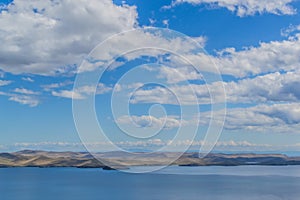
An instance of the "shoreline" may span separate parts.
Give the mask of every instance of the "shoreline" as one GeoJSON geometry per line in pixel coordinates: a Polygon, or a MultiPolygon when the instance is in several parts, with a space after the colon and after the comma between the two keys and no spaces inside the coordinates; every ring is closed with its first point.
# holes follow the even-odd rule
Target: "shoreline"
{"type": "Polygon", "coordinates": [[[41,168],[60,167],[89,168],[101,168],[105,170],[124,169],[137,166],[164,166],[173,165],[181,167],[210,166],[287,166],[300,165],[300,157],[290,157],[283,154],[228,154],[212,153],[203,158],[199,158],[199,153],[185,153],[177,159],[178,154],[173,152],[167,152],[155,153],[151,155],[144,153],[130,154],[122,152],[114,152],[96,153],[92,155],[86,152],[59,152],[39,151],[26,150],[10,153],[0,153],[0,168],[17,167],[37,167],[41,168]]]}

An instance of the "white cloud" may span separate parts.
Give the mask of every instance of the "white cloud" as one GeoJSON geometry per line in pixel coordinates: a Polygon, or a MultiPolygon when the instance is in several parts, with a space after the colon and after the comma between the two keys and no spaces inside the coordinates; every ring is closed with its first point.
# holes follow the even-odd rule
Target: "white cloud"
{"type": "Polygon", "coordinates": [[[98,83],[97,89],[94,87],[96,86],[84,86],[71,90],[67,90],[53,91],[51,92],[53,96],[61,97],[66,98],[81,99],[85,99],[87,95],[92,95],[96,91],[96,95],[103,94],[108,92],[112,90],[112,88],[100,83],[99,85],[98,83]]]}
{"type": "Polygon", "coordinates": [[[166,26],[164,27],[169,28],[169,20],[163,20],[162,23],[166,26]]]}
{"type": "Polygon", "coordinates": [[[153,116],[130,116],[126,115],[128,116],[122,116],[117,119],[117,123],[124,124],[134,124],[139,127],[143,128],[147,127],[154,128],[160,128],[169,129],[178,128],[181,126],[186,125],[186,122],[179,119],[178,117],[174,116],[162,117],[158,118],[153,116]]]}
{"type": "MultiPolygon", "coordinates": [[[[216,151],[300,151],[300,144],[282,144],[278,145],[266,144],[253,143],[248,141],[237,141],[232,140],[228,141],[218,141],[214,149],[216,151]]],[[[175,142],[160,140],[162,139],[148,139],[150,140],[128,141],[123,141],[115,142],[115,145],[119,146],[126,149],[132,149],[132,148],[144,150],[156,149],[170,144],[175,152],[179,145],[180,146],[184,146],[191,145],[191,150],[199,151],[199,147],[205,142],[203,140],[197,141],[184,140],[175,142]]],[[[17,143],[9,145],[0,145],[0,149],[3,151],[15,151],[27,149],[36,150],[66,151],[86,151],[82,143],[60,142],[38,142],[36,143],[17,143]]],[[[89,143],[84,145],[94,149],[102,149],[106,147],[109,147],[110,143],[100,142],[93,143],[89,143]]]]}
{"type": "Polygon", "coordinates": [[[9,145],[3,145],[2,149],[4,150],[2,151],[18,151],[27,149],[34,150],[62,151],[81,151],[79,152],[85,151],[84,145],[80,143],[62,142],[35,142],[37,143],[31,142],[24,142],[20,143],[17,143],[9,145]]]}
{"type": "Polygon", "coordinates": [[[111,0],[80,0],[76,1],[68,0],[46,0],[42,1],[32,0],[26,1],[20,0],[16,0],[6,8],[8,10],[3,10],[0,14],[0,41],[1,45],[6,47],[0,49],[0,69],[17,74],[22,73],[28,73],[48,75],[52,75],[56,73],[63,73],[74,68],[74,64],[79,64],[85,55],[91,51],[94,46],[113,34],[134,28],[137,16],[136,8],[133,6],[122,5],[122,6],[115,5],[111,0]]]}
{"type": "MultiPolygon", "coordinates": [[[[160,87],[156,87],[149,90],[137,90],[134,94],[131,103],[155,103],[181,105],[193,105],[196,103],[202,104],[219,103],[224,101],[222,95],[223,93],[219,84],[224,84],[227,91],[227,101],[231,103],[254,103],[258,106],[247,108],[240,108],[228,109],[225,124],[225,128],[229,130],[247,130],[259,132],[298,133],[300,126],[300,93],[298,88],[300,77],[299,72],[290,72],[285,74],[275,73],[250,79],[242,80],[238,82],[223,83],[219,82],[212,83],[211,85],[194,85],[172,86],[168,89],[160,87]],[[215,98],[212,102],[210,98],[211,93],[215,98]],[[182,101],[177,102],[173,99],[176,97],[182,101]],[[190,92],[190,87],[192,87],[195,93],[190,92]],[[195,94],[198,99],[195,102],[195,94]],[[174,93],[169,93],[170,89],[174,93]],[[265,103],[270,105],[260,104],[265,103]]],[[[200,124],[207,126],[211,118],[211,112],[201,112],[200,124]]],[[[222,124],[225,112],[222,110],[215,114],[220,125],[222,124]]],[[[195,119],[187,122],[189,124],[195,123],[195,119]]]]}
{"type": "Polygon", "coordinates": [[[221,67],[221,73],[226,74],[233,75],[237,77],[243,77],[251,75],[255,75],[272,72],[297,70],[300,66],[300,60],[299,56],[300,50],[300,37],[299,33],[294,39],[281,41],[273,41],[269,43],[261,43],[259,47],[251,47],[241,51],[237,51],[233,48],[224,49],[223,51],[219,52],[220,56],[213,58],[216,63],[221,67]]]}
{"type": "Polygon", "coordinates": [[[29,105],[30,107],[34,107],[38,105],[39,105],[40,102],[38,98],[34,96],[23,95],[19,95],[14,94],[10,95],[9,99],[10,101],[14,101],[24,105],[29,105]]]}
{"type": "MultiPolygon", "coordinates": [[[[146,28],[144,29],[137,29],[134,31],[123,33],[111,38],[104,43],[101,44],[101,48],[96,48],[88,58],[86,58],[84,63],[79,71],[81,72],[90,71],[97,69],[108,61],[115,58],[116,56],[120,56],[127,61],[131,61],[135,59],[140,58],[143,56],[150,57],[154,57],[158,59],[158,60],[172,52],[176,53],[178,55],[184,55],[193,54],[202,50],[202,46],[206,39],[203,37],[198,37],[194,39],[185,36],[173,31],[164,29],[146,28]]],[[[120,66],[125,63],[116,61],[110,66],[110,70],[115,69],[120,66]]]]}
{"type": "Polygon", "coordinates": [[[14,91],[10,93],[8,92],[0,92],[0,95],[5,96],[7,96],[9,101],[12,101],[17,102],[24,105],[29,105],[30,107],[34,107],[40,104],[40,100],[38,96],[41,93],[37,92],[23,88],[17,88],[13,90],[14,91]]]}
{"type": "Polygon", "coordinates": [[[277,72],[261,76],[258,76],[252,79],[244,79],[237,82],[224,83],[225,85],[227,96],[227,101],[231,102],[240,103],[250,103],[273,102],[300,102],[300,91],[298,86],[300,82],[300,71],[294,71],[281,74],[277,72]]]}
{"type": "Polygon", "coordinates": [[[38,95],[41,93],[37,92],[34,92],[34,91],[23,88],[17,88],[13,91],[16,93],[24,94],[29,95],[38,95]]]}
{"type": "MultiPolygon", "coordinates": [[[[214,63],[223,75],[229,75],[240,78],[281,71],[289,71],[298,70],[300,67],[300,57],[298,56],[300,53],[300,34],[298,30],[294,34],[287,39],[280,41],[262,42],[256,47],[251,46],[249,47],[245,47],[241,50],[237,50],[234,48],[227,48],[217,52],[217,55],[208,55],[204,53],[191,54],[182,54],[186,59],[190,61],[202,71],[210,71],[215,68],[214,63]]],[[[188,65],[177,57],[171,54],[170,59],[170,65],[175,67],[180,66],[182,67],[188,65]]]]}
{"type": "MultiPolygon", "coordinates": [[[[290,103],[288,104],[260,105],[248,108],[235,108],[227,110],[226,118],[224,128],[230,130],[245,130],[257,132],[274,133],[278,133],[299,134],[300,122],[300,103],[290,103]]],[[[210,119],[210,112],[208,113],[201,113],[201,119],[200,117],[201,124],[208,124],[210,119]]],[[[222,123],[222,116],[221,112],[216,115],[220,117],[220,123],[222,123]]]]}
{"type": "MultiPolygon", "coordinates": [[[[54,1],[48,0],[42,1],[32,0],[25,2],[21,0],[16,0],[6,8],[9,9],[0,13],[0,43],[7,47],[0,50],[0,56],[3,58],[0,63],[0,69],[17,74],[22,73],[26,73],[48,75],[53,75],[59,73],[73,73],[81,62],[92,49],[98,44],[112,35],[137,27],[137,14],[136,7],[123,4],[120,6],[113,4],[112,0],[104,0],[100,1],[94,0],[89,1],[85,0],[79,0],[75,2],[70,0],[60,0],[54,1]]],[[[141,30],[130,34],[124,35],[123,39],[121,34],[115,41],[112,37],[108,48],[97,49],[94,53],[98,55],[97,62],[86,63],[85,67],[82,71],[91,71],[112,57],[110,55],[120,55],[129,50],[142,47],[158,47],[167,49],[171,49],[178,53],[187,53],[195,49],[196,45],[192,42],[179,37],[169,38],[163,38],[159,32],[153,33],[141,30]]],[[[127,59],[132,59],[142,56],[142,52],[133,52],[127,59]]],[[[151,55],[156,56],[163,53],[157,50],[145,52],[147,56],[151,55]]],[[[198,36],[195,40],[203,45],[206,39],[198,36]]],[[[117,66],[123,63],[115,63],[117,66]]]]}
{"type": "Polygon", "coordinates": [[[12,81],[2,80],[0,80],[0,87],[3,86],[4,86],[8,85],[12,83],[12,81]]]}
{"type": "Polygon", "coordinates": [[[150,103],[169,104],[180,104],[176,100],[168,90],[167,88],[160,87],[156,87],[150,90],[146,90],[140,89],[135,91],[135,92],[130,100],[130,103],[134,104],[143,103],[150,103]]]}
{"type": "MultiPolygon", "coordinates": [[[[3,29],[0,36],[1,43],[8,47],[0,49],[0,56],[4,58],[0,63],[0,68],[6,71],[17,73],[51,74],[69,72],[76,68],[73,64],[79,64],[83,57],[98,43],[115,33],[131,29],[136,26],[137,13],[136,8],[124,5],[120,6],[115,5],[109,0],[98,1],[94,0],[88,1],[81,0],[77,2],[69,1],[41,1],[31,0],[25,3],[21,0],[17,0],[12,4],[8,6],[8,11],[3,11],[0,15],[0,27],[3,29]],[[34,8],[38,12],[33,12],[34,8]]],[[[300,63],[299,56],[300,46],[299,37],[279,42],[261,43],[259,47],[250,47],[238,52],[233,48],[228,48],[219,52],[219,57],[191,54],[194,46],[177,38],[169,40],[141,31],[122,41],[112,41],[111,46],[116,46],[116,52],[99,52],[102,58],[107,58],[107,54],[125,52],[130,47],[141,46],[137,44],[148,46],[165,46],[173,49],[185,57],[194,61],[200,66],[209,65],[209,58],[219,65],[222,73],[242,77],[283,70],[287,71],[297,69],[300,63]],[[135,41],[134,44],[128,41],[135,41]]],[[[293,0],[282,0],[275,2],[265,0],[261,1],[255,0],[240,1],[234,0],[227,1],[223,0],[178,0],[177,3],[188,1],[195,4],[206,3],[213,3],[236,10],[241,13],[242,8],[246,9],[246,15],[255,12],[287,13],[294,11],[288,5],[293,0]]],[[[194,38],[203,45],[205,37],[194,38]]],[[[91,70],[100,63],[95,63],[90,66],[91,70]]],[[[135,58],[139,55],[132,55],[128,59],[135,58]]],[[[159,52],[153,52],[156,56],[159,52]]]]}
{"type": "Polygon", "coordinates": [[[193,5],[197,5],[204,4],[209,5],[212,7],[222,7],[226,8],[231,11],[236,13],[238,16],[242,17],[250,15],[254,15],[258,13],[261,14],[266,13],[270,13],[278,15],[292,15],[296,13],[296,10],[289,4],[291,3],[295,1],[295,0],[260,0],[175,0],[172,4],[172,6],[167,6],[164,8],[169,8],[173,6],[184,3],[189,3],[193,5]]]}
{"type": "Polygon", "coordinates": [[[222,82],[215,82],[211,85],[198,85],[194,84],[184,85],[171,85],[167,87],[162,87],[158,86],[151,89],[141,89],[137,90],[132,94],[132,98],[130,99],[130,103],[134,104],[143,103],[157,103],[161,104],[182,105],[188,105],[207,104],[225,102],[226,99],[224,93],[222,82]],[[210,95],[213,94],[213,96],[210,95]]]}
{"type": "MultiPolygon", "coordinates": [[[[242,79],[236,82],[214,82],[210,84],[202,85],[191,84],[187,85],[168,85],[168,87],[155,87],[151,89],[142,89],[136,90],[131,99],[131,103],[137,104],[138,103],[154,103],[182,105],[202,104],[219,103],[227,102],[230,103],[256,103],[279,102],[300,102],[300,92],[299,88],[300,80],[300,71],[294,71],[281,74],[278,72],[246,79],[242,79]],[[224,90],[225,88],[226,98],[224,95],[224,90]]],[[[178,80],[178,76],[175,76],[174,80],[178,80]]]]}
{"type": "Polygon", "coordinates": [[[32,78],[28,77],[23,77],[22,80],[25,81],[33,83],[34,81],[32,78]]]}
{"type": "Polygon", "coordinates": [[[52,91],[52,95],[54,96],[66,98],[75,99],[84,99],[84,96],[81,94],[71,90],[64,90],[60,91],[52,91]]]}
{"type": "Polygon", "coordinates": [[[71,81],[63,81],[65,82],[54,83],[46,85],[42,85],[41,87],[46,91],[52,91],[50,90],[60,88],[73,84],[73,82],[71,81]]]}

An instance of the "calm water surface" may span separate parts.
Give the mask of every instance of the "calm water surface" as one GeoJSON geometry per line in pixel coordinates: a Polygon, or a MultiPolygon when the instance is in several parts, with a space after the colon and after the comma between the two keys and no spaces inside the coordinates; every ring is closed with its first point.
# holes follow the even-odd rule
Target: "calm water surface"
{"type": "Polygon", "coordinates": [[[234,199],[241,200],[275,200],[279,199],[294,200],[300,200],[300,167],[248,167],[172,167],[150,174],[128,174],[116,171],[105,171],[97,169],[55,168],[38,169],[40,168],[16,168],[0,169],[0,200],[96,200],[104,199],[113,200],[117,199],[134,200],[190,200],[211,200],[230,200],[234,199]]]}

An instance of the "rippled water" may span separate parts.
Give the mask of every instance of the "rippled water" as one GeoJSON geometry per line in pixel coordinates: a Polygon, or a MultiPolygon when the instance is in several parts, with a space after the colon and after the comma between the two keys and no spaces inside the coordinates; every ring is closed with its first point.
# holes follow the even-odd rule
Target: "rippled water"
{"type": "Polygon", "coordinates": [[[57,199],[72,200],[125,199],[134,200],[141,199],[146,200],[175,199],[192,200],[197,199],[206,200],[215,199],[225,200],[229,199],[264,200],[274,200],[278,199],[299,200],[300,194],[300,167],[296,166],[278,167],[247,166],[243,167],[172,167],[150,174],[128,174],[116,171],[105,171],[98,169],[55,168],[47,168],[43,169],[35,168],[14,168],[0,169],[0,200],[48,200],[57,199]]]}

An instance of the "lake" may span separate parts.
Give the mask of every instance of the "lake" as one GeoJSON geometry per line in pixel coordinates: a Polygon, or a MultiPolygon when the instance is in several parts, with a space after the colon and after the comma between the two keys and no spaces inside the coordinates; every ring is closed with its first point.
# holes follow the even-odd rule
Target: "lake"
{"type": "Polygon", "coordinates": [[[56,168],[4,168],[0,169],[0,200],[93,200],[98,200],[102,199],[117,200],[121,199],[130,200],[190,200],[211,200],[230,200],[236,199],[255,200],[275,200],[279,199],[294,200],[299,200],[300,194],[300,166],[280,166],[276,167],[252,166],[228,167],[180,167],[174,166],[149,174],[131,174],[115,171],[106,171],[99,169],[56,168]]]}

